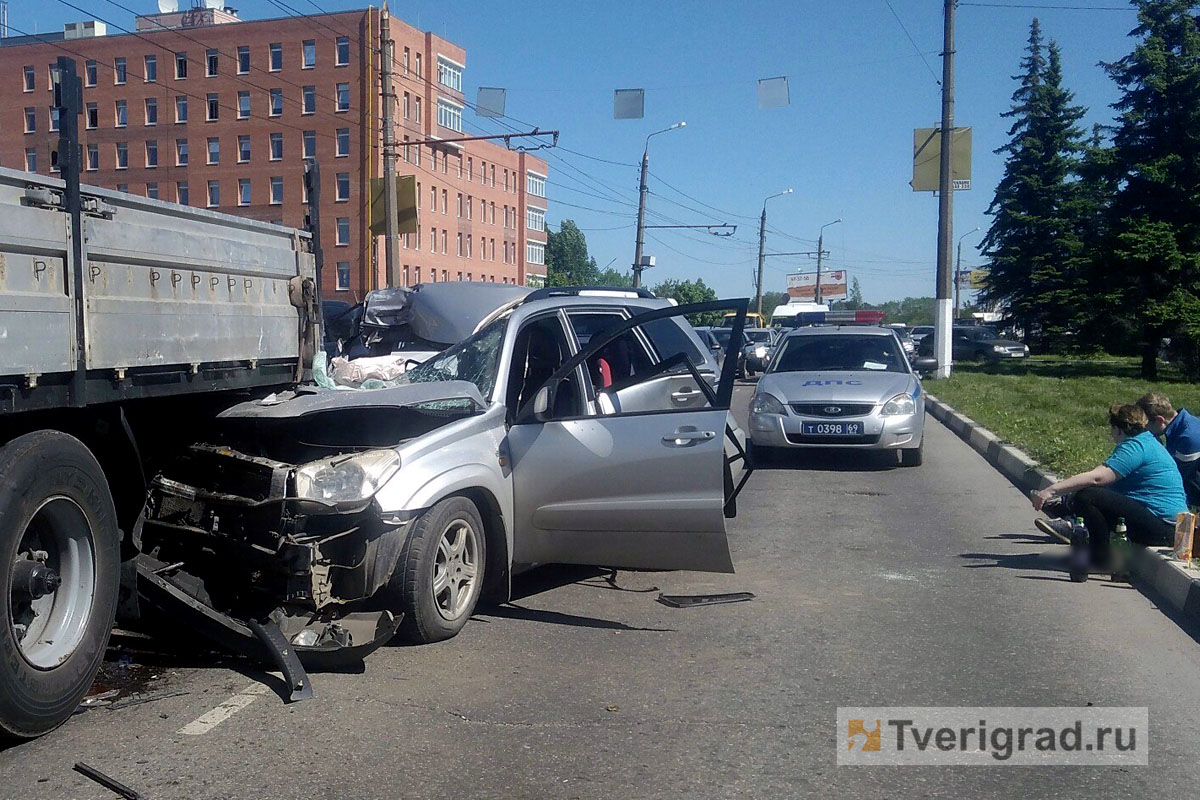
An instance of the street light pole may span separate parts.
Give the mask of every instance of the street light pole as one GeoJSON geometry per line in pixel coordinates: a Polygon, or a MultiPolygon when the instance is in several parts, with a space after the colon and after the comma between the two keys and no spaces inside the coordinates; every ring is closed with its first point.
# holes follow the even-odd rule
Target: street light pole
{"type": "Polygon", "coordinates": [[[957,253],[956,264],[954,274],[954,309],[953,320],[957,322],[960,304],[960,292],[961,264],[961,254],[962,240],[968,236],[981,230],[977,227],[959,237],[957,243],[957,253]]]}
{"type": "Polygon", "coordinates": [[[944,28],[941,119],[939,173],[939,206],[937,248],[936,306],[934,340],[934,355],[937,361],[936,378],[950,377],[952,357],[952,340],[951,247],[953,239],[953,215],[952,146],[954,123],[954,39],[956,0],[944,0],[944,28]]]}
{"type": "Polygon", "coordinates": [[[647,136],[640,171],[639,196],[639,203],[634,257],[632,273],[633,277],[633,285],[636,289],[641,286],[641,276],[643,269],[641,264],[644,244],[645,216],[646,199],[648,192],[647,184],[648,164],[648,147],[650,138],[656,135],[680,128],[685,127],[686,122],[681,121],[661,130],[652,133],[647,136]]]}
{"type": "Polygon", "coordinates": [[[765,244],[767,201],[773,198],[793,193],[792,187],[763,199],[763,208],[760,219],[758,262],[756,286],[756,314],[762,315],[762,305],[764,270],[765,244]]]}
{"type": "Polygon", "coordinates": [[[841,217],[839,219],[821,226],[819,232],[817,255],[817,267],[814,299],[816,303],[820,304],[822,300],[821,282],[822,274],[823,239],[823,232],[825,228],[842,222],[841,217]]]}

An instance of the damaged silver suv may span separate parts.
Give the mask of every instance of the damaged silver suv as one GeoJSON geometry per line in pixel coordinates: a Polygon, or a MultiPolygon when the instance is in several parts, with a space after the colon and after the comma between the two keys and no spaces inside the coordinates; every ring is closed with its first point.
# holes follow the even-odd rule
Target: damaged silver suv
{"type": "Polygon", "coordinates": [[[503,307],[469,337],[405,373],[395,387],[367,391],[299,390],[233,407],[221,414],[214,432],[156,478],[140,525],[139,594],[152,605],[241,650],[270,646],[264,628],[311,664],[360,657],[399,632],[416,643],[453,637],[469,619],[480,597],[507,601],[512,575],[548,563],[732,572],[724,520],[747,476],[743,436],[729,413],[736,359],[725,359],[723,374],[686,319],[688,315],[734,308],[744,317],[746,300],[675,306],[642,290],[541,289],[503,307]]]}

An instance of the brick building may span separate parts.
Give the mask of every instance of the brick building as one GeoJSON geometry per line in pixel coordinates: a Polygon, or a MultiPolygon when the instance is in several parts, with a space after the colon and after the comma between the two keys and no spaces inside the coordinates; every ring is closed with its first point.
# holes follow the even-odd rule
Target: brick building
{"type": "Polygon", "coordinates": [[[419,232],[401,238],[401,276],[404,282],[478,280],[539,285],[544,279],[546,161],[486,141],[406,146],[402,143],[460,136],[464,115],[472,114],[462,91],[466,53],[454,44],[411,27],[377,9],[244,22],[227,9],[195,8],[136,18],[136,34],[108,34],[104,22],[69,24],[64,33],[0,39],[0,165],[49,174],[57,126],[51,110],[51,67],[60,54],[74,58],[84,83],[84,117],[80,122],[86,183],[298,227],[306,223],[303,158],[316,157],[321,169],[321,210],[325,297],[352,300],[385,283],[383,238],[370,235],[370,178],[383,175],[380,25],[388,24],[394,44],[395,122],[399,173],[416,176],[419,232]]]}

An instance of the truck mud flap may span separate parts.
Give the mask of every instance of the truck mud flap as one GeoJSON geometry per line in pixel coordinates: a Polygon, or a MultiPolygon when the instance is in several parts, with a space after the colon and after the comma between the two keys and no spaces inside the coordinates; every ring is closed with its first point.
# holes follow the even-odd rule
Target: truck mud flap
{"type": "MultiPolygon", "coordinates": [[[[251,628],[248,622],[237,619],[217,610],[190,594],[161,573],[166,566],[143,554],[137,558],[137,588],[140,599],[170,620],[179,630],[196,632],[226,649],[262,663],[278,664],[278,648],[266,644],[251,628]]],[[[337,621],[312,634],[314,645],[294,644],[297,633],[293,633],[291,646],[304,668],[317,671],[335,671],[359,664],[366,656],[386,643],[394,636],[400,621],[390,611],[357,611],[340,615],[337,621]],[[337,635],[325,635],[333,628],[337,635]]],[[[287,642],[285,634],[280,630],[280,638],[287,642]]],[[[278,629],[278,621],[270,621],[278,629]]],[[[293,626],[284,625],[290,631],[293,626]]]]}

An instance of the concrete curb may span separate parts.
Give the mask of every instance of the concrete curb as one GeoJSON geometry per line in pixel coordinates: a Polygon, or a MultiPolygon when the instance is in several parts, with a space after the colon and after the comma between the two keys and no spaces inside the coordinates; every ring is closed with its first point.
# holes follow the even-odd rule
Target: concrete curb
{"type": "MultiPolygon", "coordinates": [[[[1015,486],[1025,492],[1046,487],[1057,479],[1053,474],[1039,469],[1036,462],[1020,450],[1004,442],[993,433],[926,392],[926,410],[980,454],[1015,486]]],[[[1200,572],[1170,557],[1170,548],[1135,547],[1130,569],[1135,583],[1151,588],[1173,608],[1190,621],[1200,624],[1200,572]]]]}

